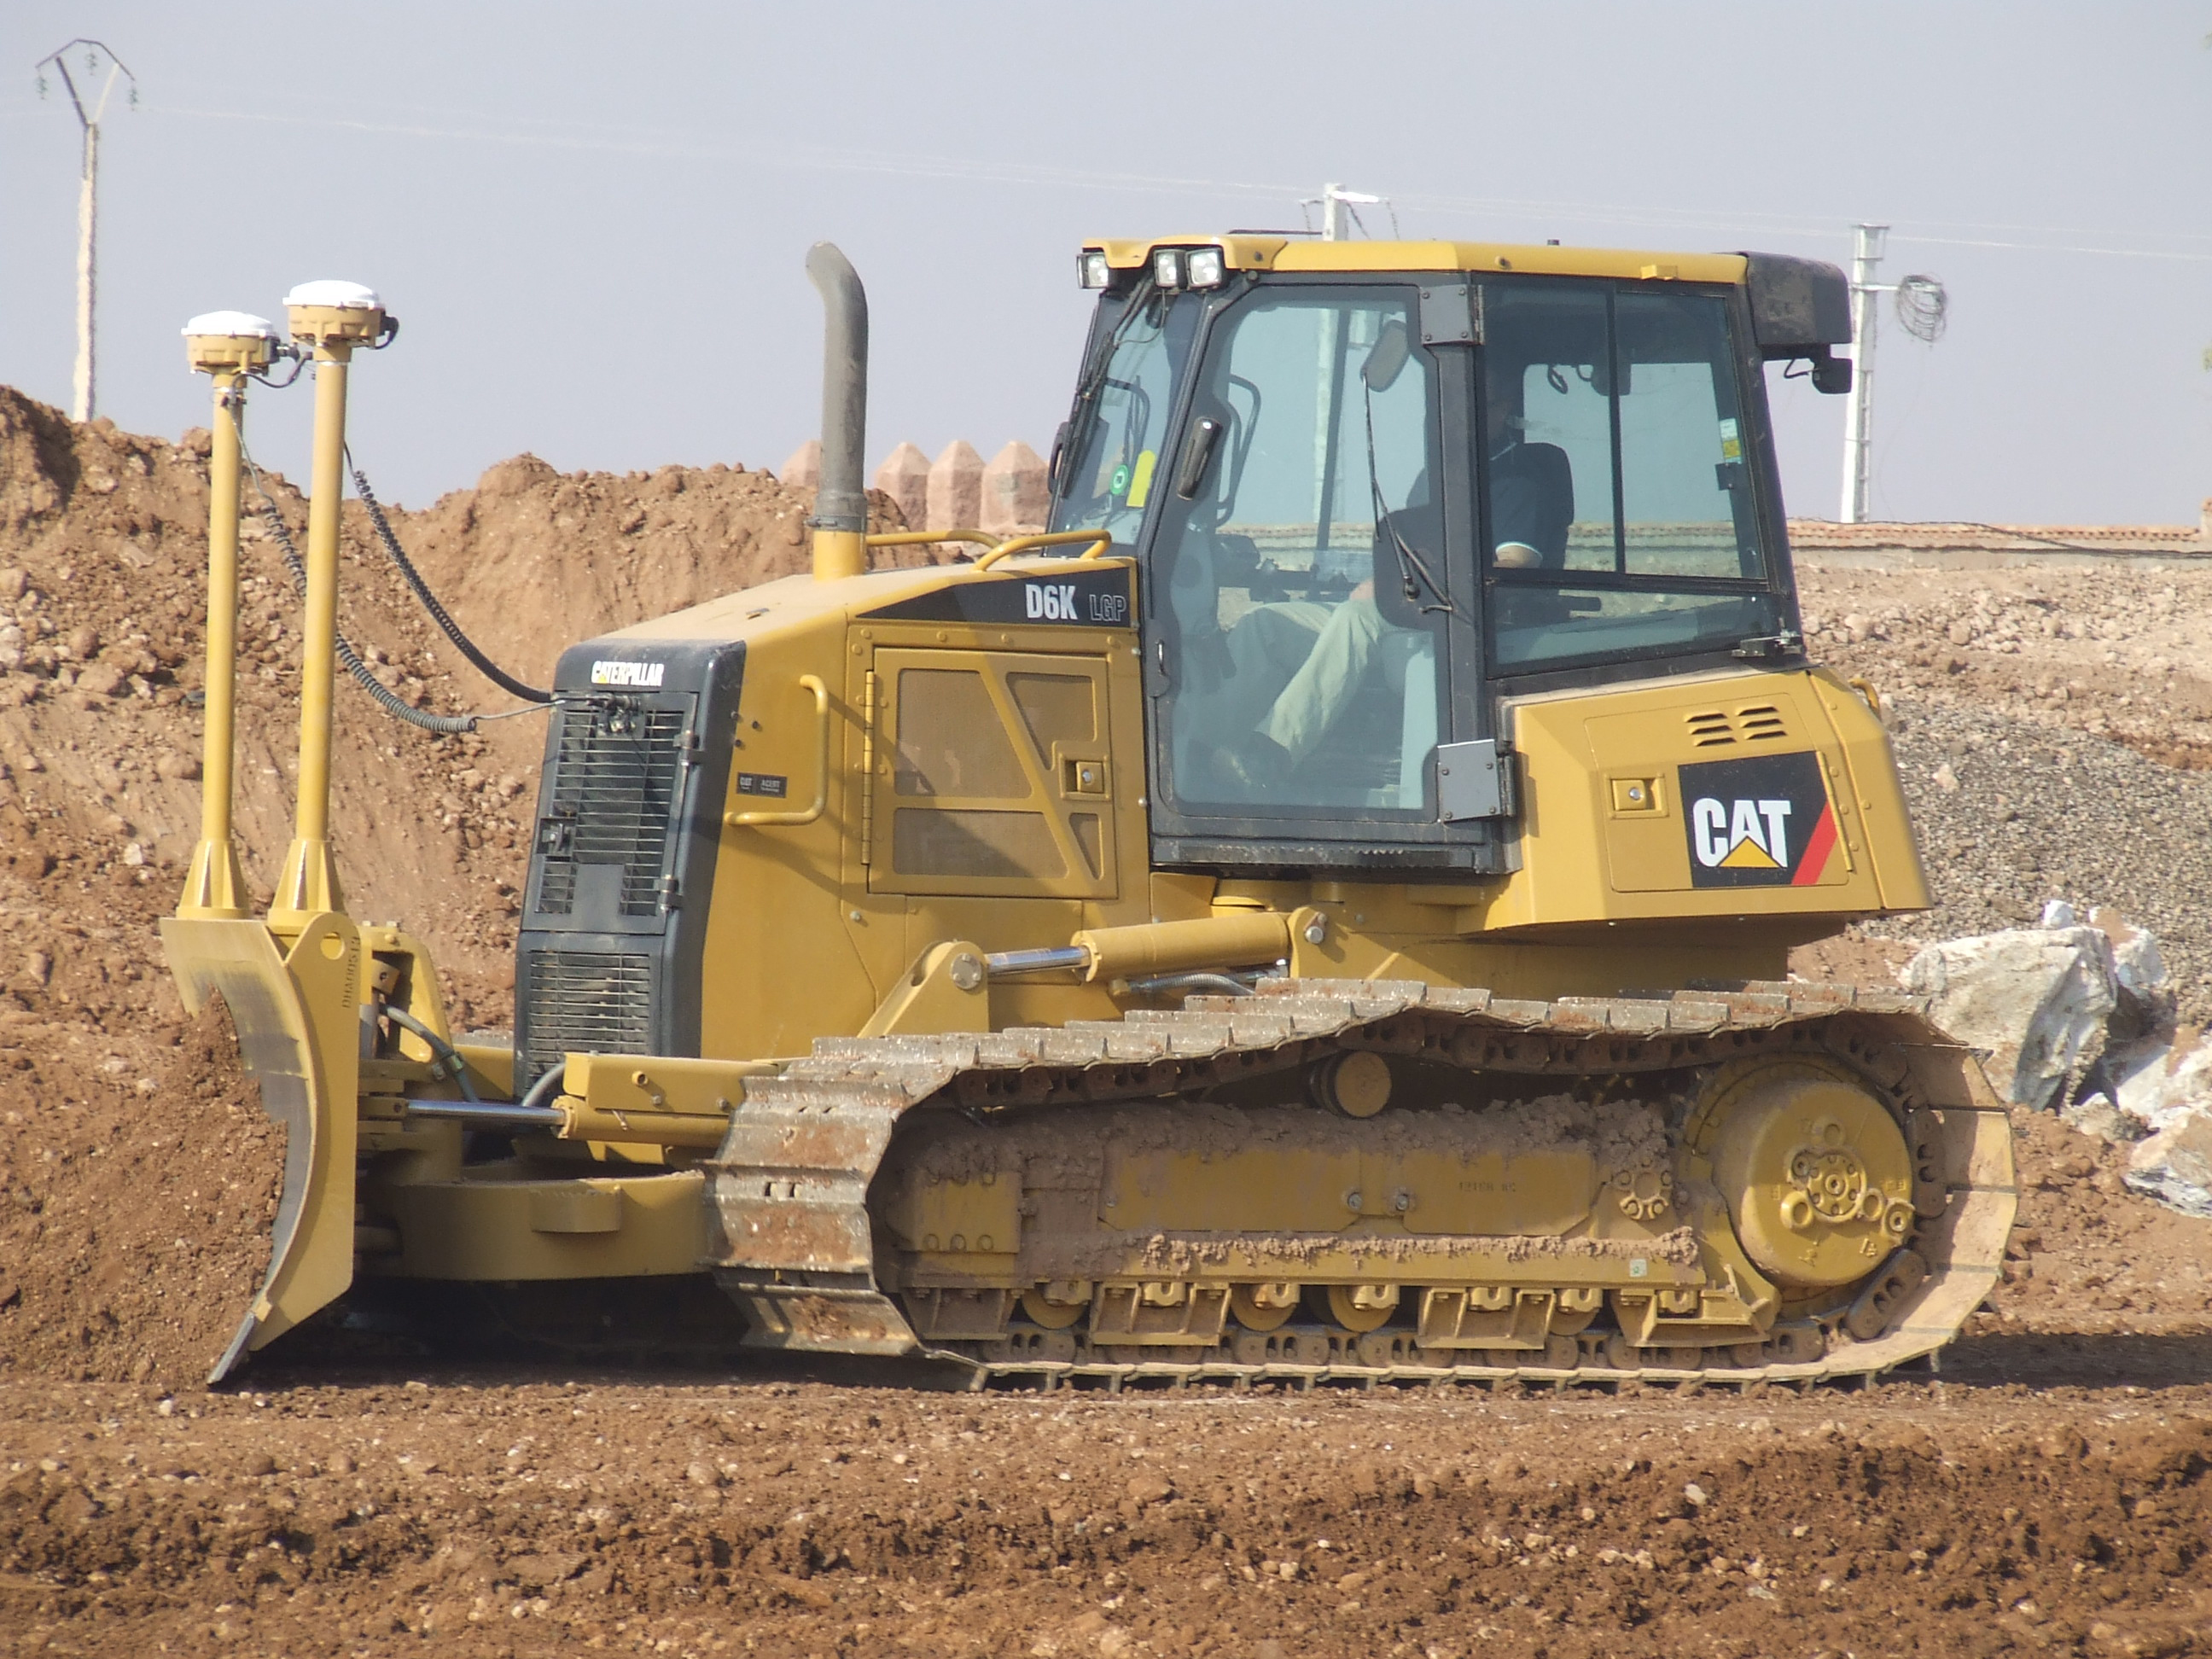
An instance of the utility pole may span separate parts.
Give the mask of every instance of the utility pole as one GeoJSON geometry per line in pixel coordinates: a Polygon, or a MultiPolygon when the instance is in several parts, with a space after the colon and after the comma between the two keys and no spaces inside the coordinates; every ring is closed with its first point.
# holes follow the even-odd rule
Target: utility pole
{"type": "MultiPolygon", "coordinates": [[[[131,83],[130,102],[137,103],[135,76],[104,43],[79,37],[39,62],[40,71],[52,64],[64,86],[83,132],[77,260],[77,349],[73,381],[72,418],[80,422],[94,418],[96,404],[94,386],[97,179],[100,120],[118,76],[131,83]],[[82,70],[88,88],[105,59],[107,68],[96,96],[88,102],[70,70],[67,56],[76,48],[83,48],[82,70]]],[[[38,84],[42,96],[46,88],[42,73],[38,84]]]]}
{"type": "Polygon", "coordinates": [[[1377,204],[1384,199],[1372,194],[1346,191],[1339,183],[1326,182],[1317,204],[1322,208],[1321,239],[1326,240],[1348,240],[1357,206],[1377,204]]]}
{"type": "Polygon", "coordinates": [[[1866,521],[1870,483],[1870,410],[1877,308],[1875,295],[1883,290],[1875,283],[1875,268],[1882,255],[1888,225],[1862,223],[1856,225],[1852,275],[1853,380],[1848,396],[1840,522],[1855,525],[1866,521]]]}

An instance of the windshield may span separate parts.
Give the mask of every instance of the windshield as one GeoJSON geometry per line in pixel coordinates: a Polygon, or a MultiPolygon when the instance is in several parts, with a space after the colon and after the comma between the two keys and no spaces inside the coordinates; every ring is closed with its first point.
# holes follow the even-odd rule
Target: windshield
{"type": "Polygon", "coordinates": [[[1146,507],[1153,496],[1165,434],[1203,302],[1195,295],[1163,295],[1146,280],[1131,295],[1103,295],[1068,430],[1051,527],[1055,530],[1103,528],[1125,546],[1133,542],[1146,507]]]}

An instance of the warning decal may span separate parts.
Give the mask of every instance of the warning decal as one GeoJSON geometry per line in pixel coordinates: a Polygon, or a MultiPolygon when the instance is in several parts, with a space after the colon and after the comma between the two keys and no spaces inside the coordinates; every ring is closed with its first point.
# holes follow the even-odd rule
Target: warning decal
{"type": "Polygon", "coordinates": [[[1817,884],[1821,880],[1836,850],[1837,824],[1817,753],[1798,752],[1680,766],[1680,786],[1688,836],[1692,886],[1700,888],[1817,884]]]}

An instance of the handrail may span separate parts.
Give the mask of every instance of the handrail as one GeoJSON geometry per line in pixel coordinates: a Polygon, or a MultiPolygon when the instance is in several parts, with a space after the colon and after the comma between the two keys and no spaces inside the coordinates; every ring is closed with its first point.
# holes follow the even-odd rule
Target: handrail
{"type": "Polygon", "coordinates": [[[807,808],[792,811],[749,811],[726,813],[724,822],[727,827],[798,826],[811,823],[821,817],[826,808],[830,783],[831,720],[829,690],[820,678],[811,674],[800,677],[799,686],[813,694],[818,729],[818,781],[816,797],[807,808]]]}
{"type": "Polygon", "coordinates": [[[975,562],[976,568],[984,568],[1003,558],[1041,548],[1087,541],[1093,544],[1077,558],[1083,560],[1097,559],[1109,550],[1113,544],[1112,532],[1101,529],[1069,531],[1018,537],[1000,543],[975,562]]]}
{"type": "Polygon", "coordinates": [[[874,547],[956,542],[974,543],[990,548],[996,547],[1002,540],[998,535],[975,528],[955,528],[942,530],[872,533],[865,538],[866,546],[874,547]]]}

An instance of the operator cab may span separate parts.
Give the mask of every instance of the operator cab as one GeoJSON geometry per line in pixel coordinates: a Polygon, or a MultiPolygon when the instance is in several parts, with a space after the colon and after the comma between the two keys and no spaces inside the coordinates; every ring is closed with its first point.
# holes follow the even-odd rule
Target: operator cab
{"type": "Polygon", "coordinates": [[[1806,357],[1825,391],[1838,379],[1826,348],[1848,339],[1839,271],[1773,256],[1653,256],[1444,244],[1311,243],[1231,236],[1196,245],[1107,243],[1085,250],[1084,280],[1101,291],[1074,405],[1052,457],[1053,530],[1104,529],[1139,565],[1156,863],[1163,866],[1501,872],[1511,867],[1512,776],[1496,720],[1506,696],[1797,659],[1797,617],[1765,397],[1762,359],[1806,357]]]}

